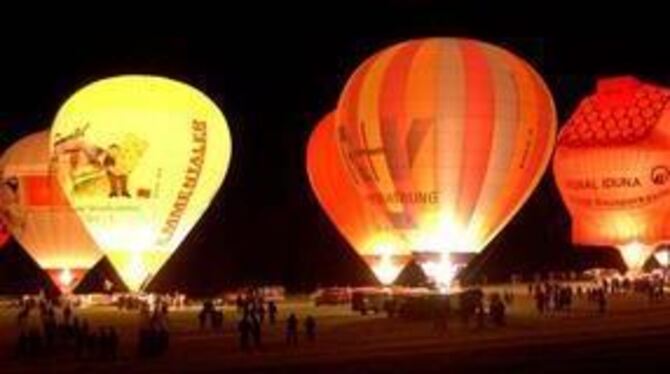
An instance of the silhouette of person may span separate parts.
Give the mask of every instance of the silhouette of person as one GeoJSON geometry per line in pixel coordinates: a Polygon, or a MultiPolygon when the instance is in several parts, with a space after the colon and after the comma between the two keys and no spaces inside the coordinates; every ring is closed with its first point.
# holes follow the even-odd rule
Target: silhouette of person
{"type": "Polygon", "coordinates": [[[295,314],[291,313],[287,320],[286,331],[286,338],[287,344],[297,346],[298,342],[298,321],[295,314]]]}
{"type": "Polygon", "coordinates": [[[253,316],[252,316],[250,320],[251,324],[251,334],[254,342],[254,346],[258,349],[260,349],[262,344],[262,336],[261,323],[257,317],[253,316]]]}
{"type": "Polygon", "coordinates": [[[200,330],[203,330],[205,327],[208,314],[207,310],[203,307],[198,314],[198,317],[200,330]]]}
{"type": "Polygon", "coordinates": [[[92,332],[87,336],[86,341],[86,350],[88,353],[88,357],[91,358],[95,358],[98,353],[98,342],[99,344],[98,337],[96,333],[97,332],[92,332]]]}
{"type": "Polygon", "coordinates": [[[314,317],[310,315],[306,318],[305,322],[305,331],[307,340],[311,342],[315,341],[316,337],[316,321],[314,317]]]}
{"type": "Polygon", "coordinates": [[[276,323],[276,318],[278,313],[278,309],[274,301],[270,301],[268,304],[268,308],[269,320],[270,324],[273,325],[276,323]]]}
{"type": "Polygon", "coordinates": [[[251,326],[248,319],[248,315],[245,315],[240,321],[238,325],[239,339],[240,348],[244,351],[249,350],[249,338],[251,326]]]}
{"type": "Polygon", "coordinates": [[[263,324],[265,319],[266,311],[266,309],[263,302],[260,302],[256,311],[259,319],[260,324],[263,324]]]}
{"type": "Polygon", "coordinates": [[[118,348],[119,344],[119,338],[115,328],[113,327],[109,327],[108,329],[109,351],[109,355],[111,359],[115,360],[117,357],[118,348]]]}

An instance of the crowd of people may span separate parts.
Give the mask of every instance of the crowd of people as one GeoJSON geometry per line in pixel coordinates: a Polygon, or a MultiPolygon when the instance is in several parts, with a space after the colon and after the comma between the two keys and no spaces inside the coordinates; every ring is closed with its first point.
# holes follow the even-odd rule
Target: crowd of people
{"type": "Polygon", "coordinates": [[[664,298],[664,281],[660,279],[646,277],[637,279],[621,278],[605,278],[589,283],[565,284],[553,282],[533,283],[528,284],[528,292],[534,299],[537,312],[542,315],[557,312],[570,312],[575,299],[584,299],[588,302],[595,305],[597,310],[601,314],[605,314],[607,310],[609,297],[615,295],[646,294],[650,302],[658,302],[664,298]]]}
{"type": "MultiPolygon", "coordinates": [[[[238,318],[234,329],[238,338],[238,343],[241,350],[246,351],[260,350],[264,348],[263,341],[263,330],[273,328],[278,324],[278,318],[279,310],[277,304],[274,300],[266,301],[262,294],[252,288],[237,294],[235,300],[236,314],[238,318]]],[[[213,300],[205,300],[197,315],[198,323],[200,330],[210,329],[214,331],[223,331],[225,315],[223,309],[217,307],[213,300]]],[[[285,323],[285,332],[286,344],[290,346],[297,346],[299,338],[299,327],[300,323],[297,316],[292,313],[287,316],[285,323]]],[[[316,341],[316,319],[308,314],[303,321],[304,334],[306,341],[316,341]]]]}
{"type": "Polygon", "coordinates": [[[158,356],[166,352],[169,347],[170,335],[168,327],[168,321],[169,311],[172,304],[170,296],[162,296],[150,295],[140,307],[140,324],[138,334],[138,355],[141,357],[153,357],[158,356]]]}
{"type": "Polygon", "coordinates": [[[116,358],[119,345],[119,337],[115,328],[111,326],[100,326],[96,329],[90,326],[86,319],[81,319],[73,312],[73,307],[69,301],[49,300],[41,296],[34,298],[28,298],[22,301],[17,318],[17,324],[19,328],[16,351],[17,356],[21,358],[29,358],[69,353],[80,359],[112,360],[116,358]]]}
{"type": "Polygon", "coordinates": [[[470,321],[474,319],[477,328],[482,328],[486,326],[486,322],[488,319],[493,326],[504,326],[506,323],[506,317],[507,305],[513,304],[513,297],[506,292],[502,295],[496,292],[490,294],[487,301],[484,293],[481,289],[478,288],[462,293],[459,298],[459,313],[462,324],[466,327],[470,326],[470,321]]]}
{"type": "MultiPolygon", "coordinates": [[[[78,305],[64,298],[51,300],[42,295],[24,299],[20,303],[17,315],[18,332],[16,353],[19,358],[64,355],[84,360],[115,360],[118,356],[120,337],[116,328],[110,325],[91,326],[88,320],[77,315],[78,305]]],[[[200,331],[231,332],[237,337],[240,351],[249,352],[265,350],[264,335],[284,335],[286,347],[296,347],[300,341],[315,342],[317,335],[317,322],[314,316],[307,314],[300,318],[294,313],[286,313],[280,321],[278,304],[273,300],[266,301],[262,295],[250,291],[238,294],[235,300],[235,316],[224,331],[224,309],[211,300],[204,301],[200,310],[196,314],[200,331]]],[[[606,314],[609,298],[614,295],[647,294],[651,303],[664,299],[664,283],[652,278],[631,280],[614,278],[591,283],[563,282],[537,282],[528,284],[528,294],[539,315],[568,314],[574,309],[575,300],[583,300],[593,305],[600,314],[606,314]]],[[[436,331],[441,334],[447,333],[448,321],[459,318],[465,328],[481,329],[489,326],[498,327],[507,325],[507,310],[515,303],[515,293],[510,289],[486,294],[478,287],[443,298],[442,302],[434,303],[431,316],[436,331]]],[[[169,318],[171,309],[184,307],[186,297],[177,294],[164,296],[122,296],[115,299],[119,311],[131,310],[139,314],[137,342],[137,356],[142,357],[157,357],[169,350],[170,342],[169,318]]]]}
{"type": "Polygon", "coordinates": [[[574,294],[572,286],[564,286],[558,283],[545,282],[547,283],[529,284],[529,293],[534,297],[536,308],[539,314],[545,314],[553,312],[568,312],[572,309],[574,294]]]}
{"type": "MultiPolygon", "coordinates": [[[[263,349],[263,327],[267,318],[267,323],[270,327],[276,325],[279,311],[277,305],[274,301],[265,301],[261,294],[251,291],[246,294],[239,294],[236,300],[237,313],[242,316],[237,325],[240,349],[247,351],[253,349],[263,349]]],[[[285,330],[286,344],[290,346],[297,346],[299,338],[299,322],[297,317],[293,312],[287,317],[285,330]]],[[[316,338],[316,321],[314,317],[310,315],[305,318],[304,323],[305,336],[308,341],[314,341],[316,338]]]]}

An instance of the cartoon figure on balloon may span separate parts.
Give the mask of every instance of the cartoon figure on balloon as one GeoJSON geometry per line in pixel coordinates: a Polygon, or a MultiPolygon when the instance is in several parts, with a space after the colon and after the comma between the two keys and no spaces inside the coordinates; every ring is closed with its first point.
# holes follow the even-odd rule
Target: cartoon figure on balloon
{"type": "Polygon", "coordinates": [[[86,133],[90,126],[87,124],[81,128],[77,128],[70,134],[63,136],[55,133],[54,152],[54,160],[59,172],[66,173],[69,184],[66,188],[79,195],[90,197],[105,196],[111,198],[123,197],[130,198],[129,185],[129,178],[148,146],[147,142],[132,135],[128,134],[122,136],[116,141],[111,142],[105,147],[86,139],[86,133]]]}

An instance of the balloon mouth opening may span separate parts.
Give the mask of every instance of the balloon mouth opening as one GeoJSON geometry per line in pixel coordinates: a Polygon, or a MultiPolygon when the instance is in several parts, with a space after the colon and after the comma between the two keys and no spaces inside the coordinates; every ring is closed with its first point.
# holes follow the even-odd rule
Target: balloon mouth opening
{"type": "Polygon", "coordinates": [[[69,268],[65,267],[63,268],[53,268],[45,269],[50,278],[62,294],[71,294],[81,281],[87,269],[77,268],[69,268]]]}
{"type": "Polygon", "coordinates": [[[641,272],[647,260],[653,252],[653,246],[635,240],[618,246],[619,251],[628,269],[628,273],[637,273],[641,272]]]}
{"type": "Polygon", "coordinates": [[[670,248],[663,248],[654,253],[654,257],[659,264],[660,265],[664,268],[668,268],[670,264],[670,248]]]}
{"type": "Polygon", "coordinates": [[[389,286],[393,284],[410,258],[407,256],[394,254],[391,252],[383,252],[375,255],[368,255],[364,256],[364,259],[372,271],[379,283],[385,286],[389,286]]]}
{"type": "Polygon", "coordinates": [[[437,288],[442,291],[446,292],[452,289],[456,285],[456,281],[461,272],[475,255],[475,253],[461,252],[448,252],[444,253],[438,252],[415,252],[415,258],[417,262],[430,282],[437,288]]]}

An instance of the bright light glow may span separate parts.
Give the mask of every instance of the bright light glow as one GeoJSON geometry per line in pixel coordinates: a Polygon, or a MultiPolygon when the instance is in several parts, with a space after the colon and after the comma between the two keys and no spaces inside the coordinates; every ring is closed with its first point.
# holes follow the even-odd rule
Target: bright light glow
{"type": "Polygon", "coordinates": [[[139,290],[143,283],[147,280],[150,275],[150,273],[146,266],[141,253],[134,253],[131,257],[130,262],[123,268],[120,270],[127,276],[124,280],[128,286],[132,290],[139,290]]]}
{"type": "Polygon", "coordinates": [[[635,272],[641,271],[644,264],[653,250],[653,246],[646,245],[638,241],[633,241],[619,247],[619,250],[625,263],[630,271],[635,272]]]}
{"type": "Polygon", "coordinates": [[[396,251],[395,246],[391,243],[387,242],[385,243],[381,243],[376,246],[375,253],[380,260],[371,266],[373,272],[379,281],[384,285],[390,285],[397,277],[402,268],[393,262],[393,255],[396,251]]]}
{"type": "Polygon", "coordinates": [[[663,267],[667,267],[670,263],[670,249],[663,249],[659,251],[658,251],[654,254],[655,258],[659,264],[663,267]]]}
{"type": "Polygon", "coordinates": [[[60,287],[63,288],[70,288],[71,285],[74,280],[74,276],[69,268],[64,268],[60,273],[58,277],[58,279],[60,283],[60,287]]]}
{"type": "Polygon", "coordinates": [[[448,255],[442,255],[439,261],[428,261],[420,265],[427,277],[431,280],[441,289],[450,289],[453,280],[458,273],[459,267],[451,262],[448,255]]]}

